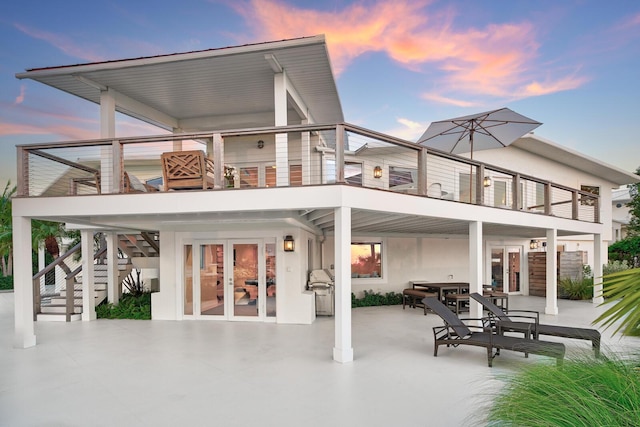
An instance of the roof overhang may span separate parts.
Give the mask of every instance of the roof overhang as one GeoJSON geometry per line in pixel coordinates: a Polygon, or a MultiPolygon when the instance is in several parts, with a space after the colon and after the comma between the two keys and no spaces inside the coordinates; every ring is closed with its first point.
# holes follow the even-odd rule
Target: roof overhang
{"type": "Polygon", "coordinates": [[[324,36],[302,38],[183,53],[55,67],[30,69],[15,76],[20,79],[31,79],[95,103],[99,105],[102,92],[109,90],[114,94],[117,111],[167,129],[178,128],[188,131],[274,125],[274,73],[278,72],[276,64],[284,71],[289,82],[290,93],[295,93],[295,97],[290,96],[289,119],[291,124],[303,119],[292,98],[298,97],[309,110],[311,123],[339,123],[344,121],[342,110],[324,36]]]}
{"type": "Polygon", "coordinates": [[[640,182],[640,176],[634,174],[623,170],[590,157],[578,152],[554,143],[537,135],[530,133],[516,140],[512,145],[521,149],[552,160],[565,164],[570,165],[574,168],[604,179],[618,186],[640,182]]]}

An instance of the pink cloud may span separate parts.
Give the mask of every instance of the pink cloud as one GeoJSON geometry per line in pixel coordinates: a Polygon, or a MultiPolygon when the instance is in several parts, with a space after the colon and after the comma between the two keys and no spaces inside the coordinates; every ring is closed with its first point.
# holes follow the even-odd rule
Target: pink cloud
{"type": "Polygon", "coordinates": [[[96,62],[103,61],[105,58],[86,48],[78,45],[68,37],[58,34],[48,32],[32,28],[19,24],[15,24],[15,27],[20,31],[31,37],[41,40],[53,46],[71,56],[92,62],[96,62]]]}
{"type": "Polygon", "coordinates": [[[63,124],[46,126],[9,123],[0,122],[0,136],[15,135],[52,135],[52,140],[56,136],[71,140],[75,140],[92,139],[97,137],[96,131],[84,129],[74,126],[63,124]]]}
{"type": "Polygon", "coordinates": [[[20,88],[20,93],[16,98],[14,102],[14,104],[18,105],[23,103],[25,98],[25,85],[21,85],[20,88]]]}
{"type": "Polygon", "coordinates": [[[270,40],[321,34],[325,34],[335,72],[338,76],[358,57],[370,52],[382,52],[406,68],[416,71],[426,67],[439,69],[443,76],[436,81],[440,93],[426,94],[425,98],[439,102],[456,103],[446,94],[457,93],[498,97],[512,97],[515,92],[525,96],[575,88],[587,81],[583,78],[562,75],[556,78],[546,78],[544,85],[536,75],[539,44],[535,26],[529,22],[490,24],[483,28],[457,29],[453,26],[455,15],[451,9],[442,10],[428,9],[429,1],[398,0],[393,2],[377,1],[366,3],[358,2],[334,11],[320,11],[292,6],[281,0],[251,0],[230,5],[248,21],[259,39],[270,40]]]}

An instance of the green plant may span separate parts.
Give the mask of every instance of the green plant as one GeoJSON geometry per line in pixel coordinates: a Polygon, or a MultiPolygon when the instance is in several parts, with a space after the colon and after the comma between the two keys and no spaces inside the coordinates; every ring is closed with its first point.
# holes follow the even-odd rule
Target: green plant
{"type": "Polygon", "coordinates": [[[603,275],[607,275],[621,271],[627,270],[631,268],[627,260],[615,260],[611,261],[611,260],[605,265],[603,265],[603,275]]]}
{"type": "Polygon", "coordinates": [[[116,319],[126,319],[147,320],[151,319],[151,293],[142,293],[137,295],[129,294],[124,294],[120,300],[118,305],[106,302],[106,301],[96,307],[96,312],[97,318],[116,319]]]}
{"type": "Polygon", "coordinates": [[[585,277],[581,279],[561,278],[558,282],[559,297],[574,300],[584,300],[593,297],[593,277],[585,277]]]}
{"type": "Polygon", "coordinates": [[[488,403],[488,425],[497,426],[636,426],[640,417],[640,374],[637,367],[637,362],[633,364],[616,357],[612,358],[591,359],[586,357],[566,361],[561,367],[546,365],[535,365],[524,367],[512,376],[506,378],[506,385],[488,403]]]}
{"type": "Polygon", "coordinates": [[[122,281],[122,285],[128,290],[130,294],[135,295],[140,295],[144,293],[144,282],[140,279],[141,271],[140,269],[136,269],[133,271],[131,271],[129,275],[122,281]],[[134,276],[134,272],[137,274],[134,276]]]}
{"type": "Polygon", "coordinates": [[[605,300],[604,304],[612,304],[609,308],[596,319],[593,323],[603,323],[607,328],[620,321],[614,333],[622,330],[623,335],[640,336],[640,268],[635,268],[622,271],[604,276],[603,293],[605,300]]]}
{"type": "Polygon", "coordinates": [[[13,289],[13,276],[4,276],[0,277],[0,290],[8,290],[13,289]]]}
{"type": "Polygon", "coordinates": [[[616,242],[610,245],[608,249],[609,259],[616,261],[627,261],[630,267],[640,267],[640,235],[635,235],[616,242]]]}
{"type": "Polygon", "coordinates": [[[388,305],[397,305],[402,303],[402,294],[394,292],[389,292],[384,295],[378,292],[373,292],[372,290],[366,291],[365,289],[363,298],[356,298],[354,293],[351,294],[352,298],[352,308],[359,307],[377,306],[388,305]]]}

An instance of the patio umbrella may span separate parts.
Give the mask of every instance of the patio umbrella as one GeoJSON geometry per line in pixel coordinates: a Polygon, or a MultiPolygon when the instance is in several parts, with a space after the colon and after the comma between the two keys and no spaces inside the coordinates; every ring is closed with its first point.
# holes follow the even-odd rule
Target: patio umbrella
{"type": "MultiPolygon", "coordinates": [[[[474,149],[478,150],[505,147],[523,135],[538,127],[541,123],[528,118],[507,108],[503,108],[495,110],[441,121],[433,122],[419,139],[417,143],[454,154],[470,152],[470,158],[473,159],[474,149]]],[[[469,202],[471,203],[473,166],[471,164],[471,171],[469,175],[469,202]]]]}
{"type": "Polygon", "coordinates": [[[513,111],[508,108],[503,108],[495,110],[441,121],[433,122],[419,139],[417,143],[430,147],[455,154],[470,152],[471,158],[473,160],[473,151],[507,146],[523,135],[538,127],[541,123],[528,118],[513,111]]]}

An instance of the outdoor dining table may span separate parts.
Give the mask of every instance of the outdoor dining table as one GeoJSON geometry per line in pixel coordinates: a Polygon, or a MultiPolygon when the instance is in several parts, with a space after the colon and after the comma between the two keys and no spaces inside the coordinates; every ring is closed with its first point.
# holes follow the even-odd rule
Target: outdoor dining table
{"type": "Polygon", "coordinates": [[[464,293],[468,293],[469,289],[469,283],[461,282],[440,282],[418,281],[411,281],[410,283],[414,289],[417,288],[428,290],[426,291],[431,292],[437,293],[439,300],[444,303],[445,301],[445,295],[447,292],[451,292],[459,294],[464,293]]]}

